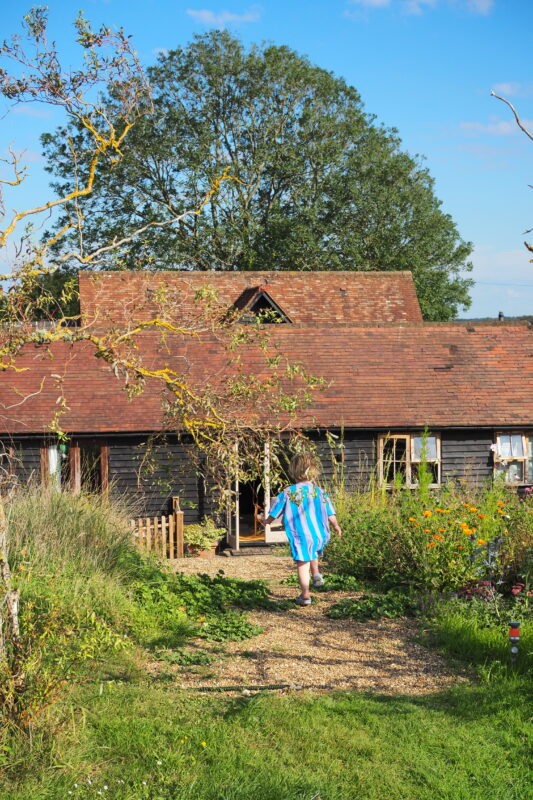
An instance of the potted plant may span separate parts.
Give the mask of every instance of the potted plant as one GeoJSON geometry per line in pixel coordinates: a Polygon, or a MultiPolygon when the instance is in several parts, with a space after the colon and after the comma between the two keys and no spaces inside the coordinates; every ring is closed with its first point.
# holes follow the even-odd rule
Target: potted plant
{"type": "Polygon", "coordinates": [[[213,520],[209,518],[205,518],[202,522],[184,526],[183,539],[186,551],[186,555],[206,558],[214,556],[219,541],[226,531],[222,528],[217,528],[213,520]]]}

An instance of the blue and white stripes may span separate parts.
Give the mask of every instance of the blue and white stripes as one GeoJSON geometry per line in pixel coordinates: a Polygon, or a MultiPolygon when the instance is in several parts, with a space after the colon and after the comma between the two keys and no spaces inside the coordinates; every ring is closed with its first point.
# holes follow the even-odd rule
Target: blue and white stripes
{"type": "Polygon", "coordinates": [[[277,497],[272,504],[269,512],[270,516],[276,518],[283,512],[285,529],[290,545],[293,558],[299,561],[309,561],[315,559],[322,551],[329,539],[330,534],[328,517],[335,515],[335,511],[327,492],[311,482],[304,482],[287,487],[277,497]]]}

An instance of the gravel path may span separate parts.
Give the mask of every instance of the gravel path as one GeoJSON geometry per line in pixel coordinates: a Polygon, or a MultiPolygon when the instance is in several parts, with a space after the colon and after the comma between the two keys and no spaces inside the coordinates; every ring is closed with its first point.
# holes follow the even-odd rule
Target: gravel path
{"type": "MultiPolygon", "coordinates": [[[[359,623],[354,620],[331,620],[323,614],[329,606],[343,597],[355,597],[357,592],[337,592],[315,593],[316,602],[308,607],[279,612],[260,610],[247,613],[249,621],[262,627],[263,633],[242,642],[227,642],[214,663],[207,667],[175,667],[177,681],[183,688],[233,686],[250,688],[270,684],[285,684],[316,690],[353,689],[395,693],[418,694],[438,691],[466,678],[452,671],[438,654],[417,643],[418,623],[413,619],[385,620],[378,622],[359,623]]],[[[271,556],[247,557],[200,559],[181,559],[174,562],[177,570],[187,573],[204,573],[215,575],[221,568],[227,576],[245,579],[261,578],[268,580],[274,599],[293,599],[298,593],[297,587],[280,585],[280,581],[294,573],[292,558],[271,556]]],[[[199,640],[198,647],[206,650],[210,646],[199,640]]]]}

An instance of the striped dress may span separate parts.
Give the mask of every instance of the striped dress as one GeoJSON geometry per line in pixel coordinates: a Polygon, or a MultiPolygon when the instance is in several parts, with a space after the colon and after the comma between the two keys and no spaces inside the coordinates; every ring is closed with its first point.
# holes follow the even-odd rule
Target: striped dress
{"type": "Polygon", "coordinates": [[[284,527],[289,541],[293,558],[298,561],[309,561],[318,557],[329,540],[330,534],[328,517],[336,514],[327,492],[311,482],[302,482],[285,488],[276,498],[270,508],[269,515],[275,519],[283,512],[284,527]]]}

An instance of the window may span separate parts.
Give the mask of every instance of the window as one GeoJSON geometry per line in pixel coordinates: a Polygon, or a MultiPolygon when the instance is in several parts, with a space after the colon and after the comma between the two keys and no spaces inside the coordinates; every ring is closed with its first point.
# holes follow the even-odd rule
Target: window
{"type": "Polygon", "coordinates": [[[379,438],[379,464],[380,482],[389,485],[393,485],[399,481],[408,486],[416,486],[419,482],[420,465],[424,461],[431,475],[431,486],[440,486],[441,474],[440,436],[436,435],[408,434],[389,434],[379,438]]]}
{"type": "Polygon", "coordinates": [[[533,433],[499,433],[496,437],[496,443],[493,447],[494,453],[494,468],[495,474],[503,478],[506,484],[516,484],[533,483],[533,433]]]}
{"type": "Polygon", "coordinates": [[[259,322],[264,324],[285,323],[290,322],[288,317],[266,291],[260,291],[249,304],[245,309],[239,321],[244,324],[253,324],[259,322]]]}

